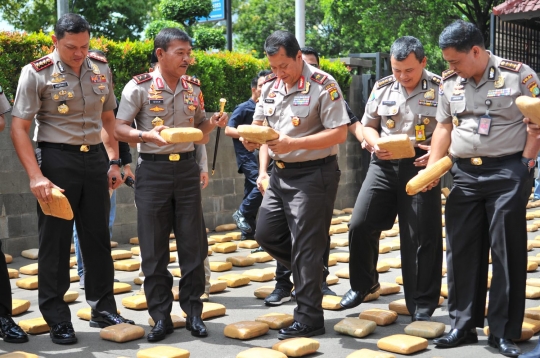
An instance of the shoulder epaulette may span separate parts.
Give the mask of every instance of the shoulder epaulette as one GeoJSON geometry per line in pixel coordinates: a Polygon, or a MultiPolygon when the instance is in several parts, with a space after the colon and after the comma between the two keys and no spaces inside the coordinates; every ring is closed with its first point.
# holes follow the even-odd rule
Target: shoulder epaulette
{"type": "Polygon", "coordinates": [[[391,83],[395,82],[395,78],[391,75],[386,77],[381,79],[382,80],[377,81],[376,86],[377,84],[377,89],[379,89],[386,86],[391,84],[391,83]]]}
{"type": "Polygon", "coordinates": [[[264,78],[264,82],[262,83],[266,83],[276,79],[277,77],[277,75],[273,73],[272,73],[268,75],[264,78]]]}
{"type": "Polygon", "coordinates": [[[454,70],[451,70],[449,69],[442,72],[442,79],[445,80],[457,74],[454,70]]]}
{"type": "Polygon", "coordinates": [[[505,69],[516,72],[520,72],[519,71],[522,66],[522,64],[523,63],[514,61],[508,60],[502,60],[499,65],[499,67],[505,69]]]}
{"type": "Polygon", "coordinates": [[[148,81],[152,79],[152,77],[149,73],[145,73],[139,75],[133,76],[133,78],[137,84],[140,84],[148,81]]]}
{"type": "Polygon", "coordinates": [[[442,80],[440,76],[434,75],[433,77],[432,75],[431,81],[437,85],[440,85],[442,80]]]}
{"type": "Polygon", "coordinates": [[[100,55],[93,52],[89,52],[87,56],[91,58],[101,62],[106,63],[108,62],[106,58],[105,57],[100,55]]]}
{"type": "Polygon", "coordinates": [[[47,56],[44,57],[39,59],[35,61],[31,62],[32,67],[38,72],[54,64],[51,58],[47,56]]]}
{"type": "Polygon", "coordinates": [[[198,79],[191,76],[185,75],[183,77],[186,81],[196,85],[200,87],[201,85],[201,81],[198,79]]]}
{"type": "Polygon", "coordinates": [[[318,72],[314,72],[310,78],[314,81],[322,85],[325,83],[328,77],[327,75],[318,72]]]}

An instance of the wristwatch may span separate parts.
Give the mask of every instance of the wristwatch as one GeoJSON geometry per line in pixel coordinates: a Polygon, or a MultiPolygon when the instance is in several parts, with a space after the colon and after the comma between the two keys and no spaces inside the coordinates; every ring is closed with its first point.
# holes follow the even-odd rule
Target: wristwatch
{"type": "Polygon", "coordinates": [[[527,158],[523,157],[522,156],[521,161],[529,170],[529,171],[535,167],[536,165],[536,160],[533,158],[527,158]]]}
{"type": "Polygon", "coordinates": [[[110,160],[109,162],[109,166],[114,165],[118,165],[116,166],[120,167],[122,166],[122,162],[121,159],[117,159],[119,160],[110,160]]]}

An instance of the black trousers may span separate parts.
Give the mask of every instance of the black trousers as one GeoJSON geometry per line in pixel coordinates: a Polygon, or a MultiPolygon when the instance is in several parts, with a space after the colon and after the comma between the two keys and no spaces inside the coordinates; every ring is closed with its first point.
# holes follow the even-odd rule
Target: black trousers
{"type": "Polygon", "coordinates": [[[269,186],[264,196],[259,212],[256,238],[260,245],[279,262],[292,271],[296,291],[297,303],[294,314],[295,321],[318,328],[324,325],[321,284],[323,272],[323,256],[327,246],[329,229],[340,176],[337,160],[319,166],[285,169],[273,168],[269,186]]]}
{"type": "Polygon", "coordinates": [[[447,257],[449,294],[448,299],[448,307],[452,328],[467,329],[484,326],[484,317],[487,287],[489,248],[491,248],[493,275],[489,292],[488,320],[491,333],[498,337],[510,339],[520,338],[524,313],[527,257],[526,204],[531,191],[533,175],[520,161],[521,153],[490,161],[480,166],[475,166],[463,158],[455,163],[451,170],[455,182],[446,203],[447,257]]]}
{"type": "MultiPolygon", "coordinates": [[[[100,146],[98,151],[82,152],[65,151],[51,148],[36,148],[36,157],[44,176],[63,189],[71,205],[79,238],[80,249],[84,257],[85,285],[85,294],[88,304],[100,314],[116,313],[117,309],[113,293],[113,280],[114,270],[112,261],[108,226],[110,205],[107,172],[108,165],[100,146]]],[[[49,326],[71,320],[69,307],[62,298],[70,285],[69,270],[70,249],[73,230],[73,220],[70,221],[44,215],[38,204],[39,256],[38,260],[39,266],[38,278],[39,282],[39,308],[49,326]]]]}
{"type": "Polygon", "coordinates": [[[2,243],[0,240],[0,317],[10,316],[12,312],[12,302],[11,289],[7,265],[4,254],[2,250],[2,243]]]}
{"type": "MultiPolygon", "coordinates": [[[[405,192],[406,183],[425,167],[417,167],[413,165],[414,158],[390,161],[378,159],[374,154],[368,172],[357,199],[349,225],[350,275],[351,288],[356,291],[366,292],[378,282],[378,273],[376,269],[379,253],[379,240],[381,231],[391,229],[398,213],[399,217],[402,268],[404,292],[407,308],[411,314],[422,313],[432,315],[438,304],[440,294],[442,270],[442,231],[441,196],[440,185],[425,193],[410,196],[405,192]]],[[[423,155],[425,151],[417,149],[416,157],[423,155]]]]}
{"type": "Polygon", "coordinates": [[[189,316],[200,316],[202,312],[202,304],[200,297],[204,292],[205,287],[204,264],[208,246],[202,211],[199,168],[194,158],[176,162],[143,160],[139,158],[136,172],[137,182],[135,193],[138,223],[138,232],[141,250],[142,268],[145,278],[145,292],[150,316],[156,321],[170,318],[172,308],[173,296],[172,292],[173,278],[167,268],[170,256],[169,245],[169,236],[172,228],[176,239],[179,263],[182,275],[179,285],[180,291],[180,307],[189,316]]]}

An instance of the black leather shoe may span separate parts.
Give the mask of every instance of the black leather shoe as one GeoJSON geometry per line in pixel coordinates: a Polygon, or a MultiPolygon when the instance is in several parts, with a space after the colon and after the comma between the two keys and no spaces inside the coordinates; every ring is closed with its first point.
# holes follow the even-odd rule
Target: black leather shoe
{"type": "Polygon", "coordinates": [[[92,316],[90,322],[90,327],[97,328],[104,328],[109,326],[123,323],[134,324],[134,321],[123,318],[121,315],[115,313],[111,314],[102,315],[92,310],[92,316]]]}
{"type": "Polygon", "coordinates": [[[201,318],[202,317],[190,317],[188,316],[186,320],[186,330],[191,331],[191,335],[197,337],[204,337],[208,336],[207,328],[206,327],[201,318]]]}
{"type": "Polygon", "coordinates": [[[242,231],[247,233],[251,233],[252,232],[252,228],[251,227],[247,222],[245,218],[242,213],[238,210],[232,215],[232,216],[238,228],[242,231]]]}
{"type": "Polygon", "coordinates": [[[475,329],[471,330],[456,329],[452,329],[449,333],[439,338],[434,339],[433,342],[437,347],[442,348],[450,348],[458,346],[462,344],[478,343],[478,337],[475,329]]]}
{"type": "Polygon", "coordinates": [[[50,330],[50,336],[53,342],[57,344],[72,344],[77,342],[77,338],[76,336],[71,322],[63,322],[58,324],[53,325],[50,330]]]}
{"type": "Polygon", "coordinates": [[[532,351],[519,355],[519,358],[540,358],[540,340],[539,342],[535,348],[532,351]]]}
{"type": "Polygon", "coordinates": [[[412,322],[419,321],[431,321],[431,316],[426,313],[416,313],[412,316],[411,320],[412,322]]]}
{"type": "Polygon", "coordinates": [[[494,348],[498,348],[499,352],[503,355],[507,357],[518,357],[521,353],[520,349],[511,339],[499,338],[491,334],[490,334],[488,338],[488,345],[494,348]]]}
{"type": "Polygon", "coordinates": [[[148,334],[147,339],[150,342],[155,342],[163,340],[167,336],[165,335],[173,333],[174,329],[171,319],[168,320],[158,320],[155,325],[152,329],[150,333],[148,334]]]}
{"type": "Polygon", "coordinates": [[[283,339],[303,337],[310,337],[325,334],[325,326],[319,327],[314,327],[306,325],[296,321],[294,321],[292,325],[286,328],[280,329],[278,335],[278,339],[282,340],[283,339]]]}
{"type": "Polygon", "coordinates": [[[380,287],[379,283],[375,284],[369,291],[364,293],[360,293],[359,291],[355,291],[351,289],[344,295],[340,302],[341,307],[347,309],[353,308],[361,304],[364,300],[366,296],[377,291],[380,287]]]}
{"type": "Polygon", "coordinates": [[[255,240],[255,237],[250,235],[243,235],[242,233],[240,240],[240,241],[251,240],[255,240]]]}
{"type": "Polygon", "coordinates": [[[28,341],[28,337],[26,333],[16,324],[10,316],[5,317],[0,317],[0,337],[3,337],[4,342],[15,343],[23,343],[28,341]]]}
{"type": "Polygon", "coordinates": [[[322,285],[322,291],[323,295],[337,296],[337,294],[329,288],[327,282],[323,282],[322,285]]]}

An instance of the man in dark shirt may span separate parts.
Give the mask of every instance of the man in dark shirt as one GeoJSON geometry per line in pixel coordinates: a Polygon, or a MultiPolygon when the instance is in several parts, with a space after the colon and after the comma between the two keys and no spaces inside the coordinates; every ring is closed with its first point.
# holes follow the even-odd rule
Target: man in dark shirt
{"type": "Polygon", "coordinates": [[[262,194],[257,187],[256,182],[259,174],[258,167],[258,153],[248,151],[239,140],[239,135],[237,129],[238,125],[248,125],[252,124],[256,103],[260,95],[265,76],[272,72],[268,70],[264,70],[259,72],[258,76],[251,81],[251,88],[252,94],[249,100],[238,105],[231,116],[228,125],[225,129],[225,134],[233,139],[233,143],[235,150],[238,169],[238,173],[244,173],[245,177],[244,190],[244,198],[238,210],[233,214],[233,218],[242,233],[241,240],[254,239],[255,235],[256,216],[262,201],[262,194]]]}

